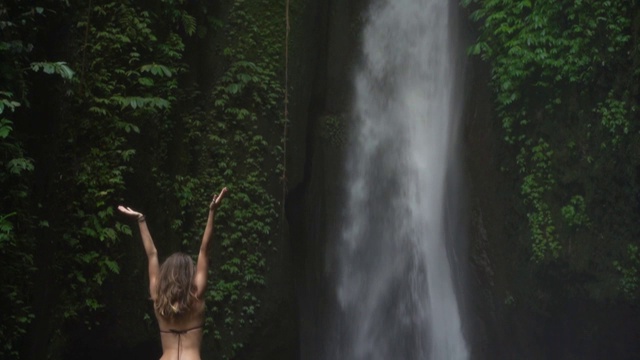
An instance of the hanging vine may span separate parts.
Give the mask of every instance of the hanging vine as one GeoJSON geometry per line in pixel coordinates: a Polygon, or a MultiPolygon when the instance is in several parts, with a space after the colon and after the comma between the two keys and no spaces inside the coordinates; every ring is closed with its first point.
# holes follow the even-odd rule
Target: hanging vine
{"type": "Polygon", "coordinates": [[[289,101],[288,96],[289,81],[288,77],[289,63],[289,43],[290,21],[289,16],[290,0],[286,0],[285,15],[286,24],[285,33],[285,64],[284,103],[284,115],[283,136],[282,140],[283,148],[283,157],[282,174],[281,178],[282,184],[281,213],[282,222],[285,218],[284,213],[285,200],[287,187],[287,179],[286,175],[287,163],[287,144],[289,116],[288,109],[288,105],[289,101]]]}

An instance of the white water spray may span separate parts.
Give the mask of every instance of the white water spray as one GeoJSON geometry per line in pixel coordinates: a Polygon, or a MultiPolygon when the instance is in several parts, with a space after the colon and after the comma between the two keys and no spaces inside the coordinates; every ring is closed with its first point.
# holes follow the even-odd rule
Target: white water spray
{"type": "Polygon", "coordinates": [[[444,212],[448,202],[447,174],[454,159],[459,106],[455,90],[459,71],[456,67],[456,42],[451,32],[449,0],[375,0],[363,33],[364,61],[355,79],[355,125],[348,154],[346,208],[337,249],[337,305],[335,334],[330,342],[329,357],[350,360],[430,359],[435,360],[469,359],[468,350],[462,333],[461,319],[447,242],[451,240],[445,225],[454,214],[444,212]]]}

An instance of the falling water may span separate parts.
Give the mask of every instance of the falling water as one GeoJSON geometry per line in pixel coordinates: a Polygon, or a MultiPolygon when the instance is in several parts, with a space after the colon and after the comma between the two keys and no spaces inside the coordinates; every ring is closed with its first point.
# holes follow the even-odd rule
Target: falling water
{"type": "Polygon", "coordinates": [[[346,208],[337,248],[336,289],[338,308],[327,357],[333,359],[423,359],[444,360],[469,359],[468,351],[462,332],[461,320],[452,267],[453,253],[451,242],[455,242],[446,224],[455,222],[451,210],[451,169],[454,162],[459,102],[455,94],[458,70],[450,6],[457,4],[448,0],[374,0],[363,33],[363,63],[355,77],[355,125],[348,154],[346,208]]]}

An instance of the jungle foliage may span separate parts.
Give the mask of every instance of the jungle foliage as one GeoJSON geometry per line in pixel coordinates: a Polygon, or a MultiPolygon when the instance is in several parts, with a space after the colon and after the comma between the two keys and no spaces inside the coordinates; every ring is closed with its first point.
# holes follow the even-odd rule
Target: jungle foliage
{"type": "MultiPolygon", "coordinates": [[[[638,248],[640,236],[640,124],[638,120],[640,96],[640,7],[638,1],[463,0],[479,29],[478,38],[468,51],[491,66],[491,83],[497,116],[502,123],[505,144],[511,152],[503,166],[519,185],[519,204],[516,208],[529,227],[513,231],[527,250],[533,268],[553,273],[570,296],[585,296],[598,301],[617,301],[637,303],[640,283],[638,248]]],[[[531,294],[541,289],[529,288],[531,294]]]]}
{"type": "MultiPolygon", "coordinates": [[[[1,358],[62,358],[77,334],[103,326],[100,319],[114,318],[112,307],[119,283],[128,281],[125,270],[140,274],[139,263],[127,263],[127,259],[143,256],[136,229],[113,210],[123,202],[146,214],[160,254],[178,250],[195,253],[206,220],[207,206],[213,193],[225,185],[231,191],[216,220],[215,252],[209,289],[207,327],[212,357],[230,359],[238,355],[258,322],[272,239],[280,233],[277,217],[282,157],[281,136],[283,13],[284,4],[275,6],[268,1],[234,1],[215,3],[163,0],[159,2],[76,0],[27,2],[11,0],[0,3],[0,184],[2,199],[0,210],[0,294],[4,310],[0,316],[1,358]],[[188,56],[189,51],[197,56],[215,45],[217,63],[202,65],[188,56]],[[71,332],[65,330],[72,326],[81,329],[71,332]]],[[[130,312],[135,318],[122,320],[134,323],[153,316],[150,306],[130,312]]],[[[144,276],[134,277],[144,290],[144,276]]]]}

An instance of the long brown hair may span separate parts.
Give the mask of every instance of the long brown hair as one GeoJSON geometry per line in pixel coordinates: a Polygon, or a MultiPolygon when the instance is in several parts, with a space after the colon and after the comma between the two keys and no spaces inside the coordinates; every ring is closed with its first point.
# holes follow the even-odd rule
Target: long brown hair
{"type": "Polygon", "coordinates": [[[183,253],[177,252],[168,257],[160,267],[160,270],[157,287],[157,296],[154,305],[155,310],[162,316],[169,318],[179,317],[189,311],[196,297],[196,289],[193,283],[195,272],[195,266],[193,260],[187,255],[183,253]]]}

